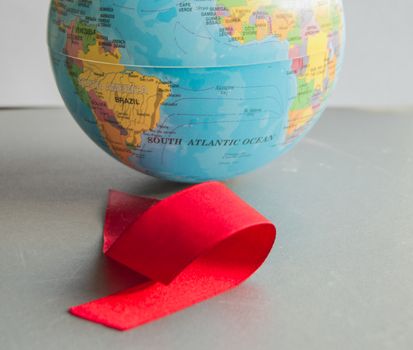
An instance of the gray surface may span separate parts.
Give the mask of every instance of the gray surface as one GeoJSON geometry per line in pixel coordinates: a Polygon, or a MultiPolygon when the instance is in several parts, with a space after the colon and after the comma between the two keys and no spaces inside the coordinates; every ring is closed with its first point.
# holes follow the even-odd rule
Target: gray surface
{"type": "Polygon", "coordinates": [[[229,186],[276,223],[279,230],[278,242],[267,263],[252,279],[238,289],[172,316],[127,333],[121,333],[72,317],[65,312],[68,307],[118,290],[133,284],[134,276],[102,258],[100,251],[102,222],[108,188],[114,188],[138,194],[164,196],[183,187],[137,174],[106,156],[83,135],[66,111],[60,110],[0,111],[0,349],[180,349],[315,349],[411,349],[413,342],[413,181],[413,113],[401,114],[330,110],[312,133],[292,152],[260,171],[229,182],[229,186]]]}

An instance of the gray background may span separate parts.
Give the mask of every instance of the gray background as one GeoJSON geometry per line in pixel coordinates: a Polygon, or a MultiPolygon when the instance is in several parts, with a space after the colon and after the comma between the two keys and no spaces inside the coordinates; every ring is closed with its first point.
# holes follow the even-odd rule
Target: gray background
{"type": "MultiPolygon", "coordinates": [[[[411,24],[413,20],[413,2],[406,0],[344,0],[348,22],[348,43],[345,67],[337,90],[332,100],[332,106],[352,106],[378,108],[413,106],[413,100],[411,96],[411,88],[413,77],[413,28],[411,24]]],[[[46,46],[46,24],[49,0],[28,1],[24,0],[16,0],[10,1],[0,0],[0,106],[62,105],[52,78],[46,46]]]]}

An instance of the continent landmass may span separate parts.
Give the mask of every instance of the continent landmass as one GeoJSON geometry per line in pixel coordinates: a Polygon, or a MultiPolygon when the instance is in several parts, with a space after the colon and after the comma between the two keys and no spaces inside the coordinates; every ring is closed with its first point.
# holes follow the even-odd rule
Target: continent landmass
{"type": "Polygon", "coordinates": [[[245,0],[217,0],[217,17],[229,36],[235,41],[243,45],[251,42],[260,41],[273,37],[281,41],[287,41],[289,45],[289,56],[292,61],[291,69],[297,80],[297,94],[291,104],[286,132],[286,143],[292,142],[321,110],[321,106],[328,96],[335,81],[340,53],[340,46],[342,39],[342,9],[340,4],[321,0],[308,9],[307,16],[301,15],[295,10],[274,5],[271,1],[245,0]]]}
{"type": "Polygon", "coordinates": [[[129,164],[129,158],[133,155],[133,151],[142,146],[142,134],[155,129],[160,121],[160,107],[169,97],[171,93],[171,88],[170,84],[152,76],[147,76],[135,71],[127,70],[125,66],[121,64],[121,52],[113,45],[101,45],[105,38],[98,32],[97,27],[74,19],[66,29],[66,39],[65,52],[67,56],[66,65],[77,94],[82,101],[91,108],[102,136],[114,155],[121,159],[125,164],[129,164]]]}

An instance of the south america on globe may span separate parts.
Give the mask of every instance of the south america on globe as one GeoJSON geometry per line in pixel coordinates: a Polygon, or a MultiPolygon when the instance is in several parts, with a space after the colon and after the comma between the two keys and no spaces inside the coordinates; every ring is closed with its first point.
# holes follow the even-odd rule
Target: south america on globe
{"type": "Polygon", "coordinates": [[[133,169],[157,177],[173,181],[193,183],[232,178],[263,166],[287,151],[301,139],[318,120],[335,85],[342,65],[345,38],[342,0],[193,0],[187,1],[165,0],[105,0],[95,1],[52,0],[50,8],[48,35],[49,50],[58,87],[67,107],[79,125],[94,142],[112,156],[133,169]]]}

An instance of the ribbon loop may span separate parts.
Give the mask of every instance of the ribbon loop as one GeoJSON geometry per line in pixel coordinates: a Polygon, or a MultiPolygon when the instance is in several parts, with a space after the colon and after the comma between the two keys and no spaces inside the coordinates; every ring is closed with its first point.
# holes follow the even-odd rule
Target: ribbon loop
{"type": "Polygon", "coordinates": [[[192,187],[161,201],[111,192],[104,232],[105,241],[104,252],[109,257],[155,282],[146,288],[138,287],[86,304],[70,309],[74,315],[122,330],[129,329],[179,310],[214,296],[238,285],[256,271],[266,258],[274,244],[276,232],[273,224],[220,183],[213,182],[192,187]]]}

